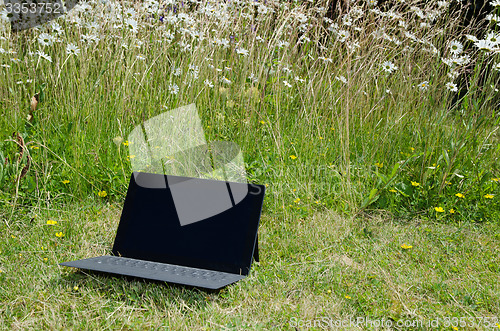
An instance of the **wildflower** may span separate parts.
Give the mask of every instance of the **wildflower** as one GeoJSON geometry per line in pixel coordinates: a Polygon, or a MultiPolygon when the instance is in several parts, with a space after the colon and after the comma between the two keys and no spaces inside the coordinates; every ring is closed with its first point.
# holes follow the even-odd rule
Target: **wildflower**
{"type": "MultiPolygon", "coordinates": [[[[493,7],[500,7],[500,0],[494,0],[490,2],[490,5],[493,7]]],[[[500,329],[500,326],[499,327],[500,329]]]]}
{"type": "Polygon", "coordinates": [[[412,181],[411,180],[411,185],[416,187],[420,186],[420,183],[412,181]]]}
{"type": "Polygon", "coordinates": [[[458,55],[462,53],[463,49],[463,44],[458,41],[455,40],[451,42],[449,46],[450,52],[451,53],[454,55],[458,55]]]}
{"type": "Polygon", "coordinates": [[[79,287],[78,286],[74,286],[73,289],[74,291],[78,291],[79,287]]]}
{"type": "Polygon", "coordinates": [[[381,64],[383,70],[388,73],[392,73],[394,71],[398,69],[398,67],[393,64],[393,63],[389,61],[386,61],[381,64]]]}
{"type": "Polygon", "coordinates": [[[62,182],[63,184],[67,184],[71,181],[67,180],[63,180],[62,182]]]}
{"type": "Polygon", "coordinates": [[[466,34],[465,36],[467,40],[474,42],[477,42],[479,39],[476,37],[475,36],[466,34]]]}
{"type": "Polygon", "coordinates": [[[376,166],[379,168],[382,168],[383,167],[383,163],[376,162],[375,165],[376,166]]]}
{"type": "Polygon", "coordinates": [[[47,220],[46,224],[49,225],[56,225],[57,223],[57,221],[51,220],[47,220]]]}
{"type": "Polygon", "coordinates": [[[296,198],[294,201],[294,203],[299,203],[301,199],[300,198],[296,198]]]}
{"type": "Polygon", "coordinates": [[[421,90],[423,91],[428,89],[429,83],[428,81],[425,81],[419,84],[420,91],[421,90]]]}
{"type": "Polygon", "coordinates": [[[46,33],[43,33],[38,36],[38,41],[41,46],[50,46],[53,44],[54,38],[54,37],[46,33]]]}
{"type": "Polygon", "coordinates": [[[172,70],[172,74],[175,76],[179,76],[183,73],[182,72],[181,68],[177,68],[173,67],[172,70]]]}
{"type": "Polygon", "coordinates": [[[487,194],[483,196],[485,197],[483,198],[490,199],[491,199],[495,196],[491,194],[487,194]]]}
{"type": "Polygon", "coordinates": [[[452,82],[448,82],[446,85],[446,87],[449,91],[454,92],[458,91],[458,88],[456,84],[452,82]]]}
{"type": "Polygon", "coordinates": [[[294,155],[290,155],[290,157],[293,161],[294,160],[298,157],[294,155]]]}
{"type": "Polygon", "coordinates": [[[500,178],[492,178],[492,181],[496,182],[500,182],[500,178]]]}
{"type": "Polygon", "coordinates": [[[174,84],[170,84],[168,90],[169,88],[170,93],[176,95],[178,94],[179,90],[179,89],[178,85],[174,84]]]}
{"type": "Polygon", "coordinates": [[[290,87],[291,87],[293,86],[289,83],[287,82],[289,81],[284,80],[283,82],[285,86],[290,87]]]}
{"type": "Polygon", "coordinates": [[[136,59],[143,61],[147,58],[146,57],[142,55],[141,56],[140,54],[136,56],[136,59]]]}
{"type": "Polygon", "coordinates": [[[475,42],[474,45],[479,48],[479,50],[487,51],[489,52],[495,50],[495,48],[496,44],[494,44],[491,42],[487,40],[479,40],[475,42]]]}
{"type": "Polygon", "coordinates": [[[215,87],[214,86],[214,84],[207,79],[204,81],[204,83],[205,85],[211,88],[215,87]]]}
{"type": "Polygon", "coordinates": [[[72,43],[69,43],[66,48],[66,53],[69,55],[75,55],[75,56],[79,54],[80,50],[77,46],[72,43]]]}
{"type": "Polygon", "coordinates": [[[55,233],[56,237],[60,237],[58,238],[64,237],[64,234],[61,232],[57,232],[55,233]]]}
{"type": "Polygon", "coordinates": [[[98,196],[103,198],[107,196],[107,192],[105,191],[99,191],[98,194],[98,196]]]}
{"type": "Polygon", "coordinates": [[[137,21],[132,18],[126,18],[124,22],[126,28],[134,33],[136,33],[138,30],[138,25],[137,21]]]}
{"type": "Polygon", "coordinates": [[[436,207],[434,208],[436,212],[441,212],[439,213],[444,212],[444,209],[441,207],[436,207]]]}
{"type": "Polygon", "coordinates": [[[52,58],[47,54],[40,50],[39,50],[34,53],[38,55],[38,56],[43,58],[50,62],[52,62],[52,58]]]}
{"type": "Polygon", "coordinates": [[[222,82],[228,85],[232,83],[228,78],[224,77],[222,77],[222,82]]]}
{"type": "Polygon", "coordinates": [[[335,79],[340,81],[345,84],[347,83],[347,79],[343,76],[336,76],[335,79]]]}
{"type": "Polygon", "coordinates": [[[348,295],[343,296],[347,299],[351,299],[352,298],[348,295]]]}
{"type": "Polygon", "coordinates": [[[410,249],[414,246],[409,245],[405,243],[401,245],[401,249],[402,248],[406,250],[410,249]]]}
{"type": "Polygon", "coordinates": [[[53,22],[51,25],[51,27],[54,31],[55,33],[59,35],[63,32],[63,29],[57,22],[53,22]]]}
{"type": "Polygon", "coordinates": [[[453,208],[448,211],[452,214],[456,213],[455,212],[455,210],[453,208]]]}
{"type": "Polygon", "coordinates": [[[249,55],[249,51],[243,48],[240,47],[236,49],[236,53],[244,56],[248,56],[249,55]]]}
{"type": "Polygon", "coordinates": [[[122,145],[129,146],[129,141],[128,140],[122,143],[124,144],[122,145]]]}
{"type": "Polygon", "coordinates": [[[460,198],[464,198],[464,195],[461,193],[457,193],[454,195],[460,198]]]}
{"type": "Polygon", "coordinates": [[[489,42],[494,46],[497,46],[500,42],[500,35],[494,32],[495,31],[491,31],[485,36],[485,40],[489,42]]]}

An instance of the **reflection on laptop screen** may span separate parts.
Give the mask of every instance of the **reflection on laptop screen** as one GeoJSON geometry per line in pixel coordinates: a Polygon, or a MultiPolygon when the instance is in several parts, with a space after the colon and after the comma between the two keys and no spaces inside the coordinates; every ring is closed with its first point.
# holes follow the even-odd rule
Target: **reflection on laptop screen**
{"type": "Polygon", "coordinates": [[[222,271],[247,275],[251,262],[264,194],[264,186],[260,185],[195,178],[136,172],[132,175],[113,249],[113,254],[153,261],[222,271]]]}

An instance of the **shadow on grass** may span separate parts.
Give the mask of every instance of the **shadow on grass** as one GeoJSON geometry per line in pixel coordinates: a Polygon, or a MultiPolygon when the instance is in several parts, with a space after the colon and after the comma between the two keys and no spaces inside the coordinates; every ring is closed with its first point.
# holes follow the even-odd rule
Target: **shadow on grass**
{"type": "Polygon", "coordinates": [[[103,272],[80,270],[73,272],[63,270],[59,276],[55,277],[49,281],[50,285],[56,287],[66,287],[83,289],[87,292],[102,296],[107,299],[125,301],[129,304],[145,306],[143,304],[161,306],[183,302],[190,306],[194,306],[200,309],[207,307],[207,297],[218,298],[223,289],[215,290],[205,289],[192,286],[176,284],[123,275],[111,274],[103,272]]]}

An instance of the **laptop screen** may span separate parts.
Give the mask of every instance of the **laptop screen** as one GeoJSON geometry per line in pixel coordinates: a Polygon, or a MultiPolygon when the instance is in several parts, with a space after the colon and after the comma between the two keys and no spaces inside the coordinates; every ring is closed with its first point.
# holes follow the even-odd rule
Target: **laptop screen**
{"type": "Polygon", "coordinates": [[[125,257],[247,275],[250,269],[264,196],[265,187],[261,185],[155,174],[134,172],[131,178],[113,249],[113,254],[125,257]]]}

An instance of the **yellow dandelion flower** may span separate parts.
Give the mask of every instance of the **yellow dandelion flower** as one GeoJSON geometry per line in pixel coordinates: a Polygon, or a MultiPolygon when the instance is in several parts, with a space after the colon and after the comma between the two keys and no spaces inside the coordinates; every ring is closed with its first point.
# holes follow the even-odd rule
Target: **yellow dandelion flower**
{"type": "Polygon", "coordinates": [[[352,298],[348,295],[345,295],[346,300],[347,299],[351,299],[352,298]]]}
{"type": "Polygon", "coordinates": [[[454,195],[460,198],[464,198],[464,195],[461,193],[457,193],[454,195]]]}
{"type": "Polygon", "coordinates": [[[401,245],[401,249],[402,248],[406,250],[410,249],[414,246],[409,245],[405,243],[406,244],[401,245]]]}
{"type": "Polygon", "coordinates": [[[260,123],[264,125],[265,123],[265,121],[260,121],[260,123]]]}
{"type": "Polygon", "coordinates": [[[57,221],[51,220],[47,220],[46,224],[49,225],[56,225],[57,223],[57,221]]]}
{"type": "Polygon", "coordinates": [[[78,291],[79,287],[78,286],[74,286],[73,289],[74,291],[78,291]]]}
{"type": "Polygon", "coordinates": [[[294,155],[290,155],[290,158],[293,160],[297,158],[298,157],[294,155]]]}
{"type": "Polygon", "coordinates": [[[64,234],[62,232],[59,232],[55,233],[56,237],[64,237],[64,234]]]}
{"type": "Polygon", "coordinates": [[[128,140],[122,143],[124,144],[122,145],[129,146],[129,141],[128,140]]]}
{"type": "Polygon", "coordinates": [[[327,290],[327,293],[331,294],[329,293],[333,292],[331,290],[327,290]]]}
{"type": "Polygon", "coordinates": [[[46,257],[42,260],[47,261],[48,261],[48,258],[46,257]]]}
{"type": "Polygon", "coordinates": [[[296,203],[300,202],[301,199],[299,198],[297,198],[293,201],[296,203]]]}
{"type": "Polygon", "coordinates": [[[99,191],[98,194],[98,196],[103,198],[107,196],[107,192],[105,191],[99,191]]]}
{"type": "Polygon", "coordinates": [[[67,184],[71,182],[68,180],[63,180],[62,182],[63,184],[67,184]]]}
{"type": "Polygon", "coordinates": [[[485,197],[483,198],[490,199],[491,199],[495,196],[491,194],[487,194],[483,196],[485,197]]]}
{"type": "Polygon", "coordinates": [[[454,215],[455,211],[454,209],[450,209],[449,211],[452,215],[453,213],[454,215]]]}
{"type": "Polygon", "coordinates": [[[322,140],[324,138],[320,136],[319,135],[319,139],[322,140]]]}
{"type": "Polygon", "coordinates": [[[375,163],[375,166],[379,167],[377,168],[382,168],[383,167],[383,163],[377,163],[379,162],[375,163]]]}
{"type": "Polygon", "coordinates": [[[420,186],[420,183],[412,181],[411,180],[411,185],[416,187],[420,186]]]}
{"type": "Polygon", "coordinates": [[[416,148],[410,147],[411,151],[413,152],[415,149],[416,148]]]}
{"type": "Polygon", "coordinates": [[[444,209],[441,207],[436,207],[434,208],[436,212],[444,212],[444,209]]]}

